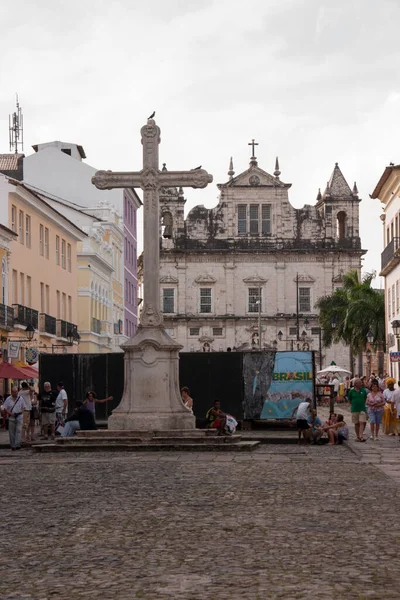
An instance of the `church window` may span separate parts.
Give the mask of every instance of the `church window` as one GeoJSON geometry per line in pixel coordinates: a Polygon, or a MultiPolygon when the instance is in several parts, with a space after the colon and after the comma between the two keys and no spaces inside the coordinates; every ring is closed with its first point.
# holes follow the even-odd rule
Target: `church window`
{"type": "Polygon", "coordinates": [[[257,313],[262,310],[262,301],[261,288],[249,288],[248,293],[248,313],[257,313]]]}
{"type": "Polygon", "coordinates": [[[307,288],[303,287],[305,288],[299,288],[299,311],[302,312],[310,312],[311,310],[311,290],[308,286],[307,288]]]}
{"type": "Polygon", "coordinates": [[[270,234],[271,232],[271,205],[269,204],[263,204],[262,207],[262,234],[270,234]]]}
{"type": "Polygon", "coordinates": [[[200,291],[200,313],[211,313],[212,311],[212,292],[211,288],[201,288],[200,291]]]}
{"type": "Polygon", "coordinates": [[[174,313],[174,306],[175,290],[172,288],[164,288],[163,291],[163,313],[174,313]]]}
{"type": "Polygon", "coordinates": [[[319,335],[321,331],[322,330],[318,327],[312,327],[311,330],[311,335],[319,335]]]}
{"type": "Polygon", "coordinates": [[[200,328],[198,327],[192,327],[194,328],[189,328],[189,335],[192,336],[199,336],[200,334],[200,328]]]}
{"type": "Polygon", "coordinates": [[[346,235],[346,214],[344,211],[340,211],[337,215],[337,236],[338,240],[342,240],[345,239],[346,235]]]}
{"type": "Polygon", "coordinates": [[[238,234],[246,234],[247,232],[247,209],[246,205],[238,205],[238,234]]]}
{"type": "Polygon", "coordinates": [[[171,239],[172,238],[173,228],[173,221],[172,214],[169,212],[165,212],[162,216],[162,228],[163,226],[162,234],[163,238],[167,239],[171,239]]]}
{"type": "Polygon", "coordinates": [[[289,327],[289,335],[292,336],[297,335],[297,327],[289,327]]]}
{"type": "Polygon", "coordinates": [[[223,328],[221,327],[216,327],[218,328],[213,328],[213,336],[222,336],[223,334],[223,328]]]}
{"type": "Polygon", "coordinates": [[[259,205],[250,205],[250,234],[258,234],[259,230],[259,205]]]}

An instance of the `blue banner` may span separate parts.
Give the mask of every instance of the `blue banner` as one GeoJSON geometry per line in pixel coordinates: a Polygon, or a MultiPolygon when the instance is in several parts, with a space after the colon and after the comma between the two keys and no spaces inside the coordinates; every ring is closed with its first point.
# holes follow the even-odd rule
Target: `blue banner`
{"type": "MultiPolygon", "coordinates": [[[[304,352],[297,351],[293,352],[276,352],[271,382],[266,394],[261,414],[261,419],[283,419],[290,418],[293,410],[301,401],[313,399],[313,361],[311,352],[304,352]]],[[[253,382],[253,392],[257,387],[257,373],[253,382]]]]}

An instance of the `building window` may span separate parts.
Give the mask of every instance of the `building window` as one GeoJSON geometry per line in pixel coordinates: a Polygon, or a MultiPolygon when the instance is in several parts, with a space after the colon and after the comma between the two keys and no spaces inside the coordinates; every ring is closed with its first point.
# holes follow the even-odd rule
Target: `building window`
{"type": "Polygon", "coordinates": [[[297,327],[289,327],[289,335],[292,336],[297,335],[297,327]]]}
{"type": "Polygon", "coordinates": [[[12,272],[12,303],[14,304],[18,304],[18,286],[17,275],[17,271],[13,269],[12,272]]]}
{"type": "Polygon", "coordinates": [[[223,334],[223,329],[222,327],[212,328],[213,334],[213,336],[222,336],[223,334]]]}
{"type": "Polygon", "coordinates": [[[271,205],[267,204],[263,204],[262,207],[262,234],[270,234],[271,232],[271,205]]]}
{"type": "Polygon", "coordinates": [[[318,327],[312,327],[311,330],[311,335],[319,335],[321,333],[321,329],[318,327]]]}
{"type": "Polygon", "coordinates": [[[58,236],[56,236],[56,264],[59,265],[60,265],[60,237],[58,236]]]}
{"type": "Polygon", "coordinates": [[[40,224],[39,233],[40,254],[42,256],[44,256],[44,226],[40,224]]]}
{"type": "Polygon", "coordinates": [[[50,314],[50,289],[49,285],[46,285],[45,288],[46,295],[45,299],[46,301],[46,305],[45,309],[46,314],[50,314]]]}
{"type": "Polygon", "coordinates": [[[64,320],[66,320],[66,294],[62,292],[61,312],[61,318],[64,320]]]}
{"type": "Polygon", "coordinates": [[[399,302],[399,280],[397,280],[396,285],[396,314],[400,313],[399,312],[400,307],[399,302]]]}
{"type": "Polygon", "coordinates": [[[175,290],[172,288],[164,288],[163,291],[163,313],[174,313],[174,302],[175,290]]]}
{"type": "Polygon", "coordinates": [[[41,282],[40,285],[40,291],[41,309],[41,313],[45,313],[45,287],[43,282],[41,282]]]}
{"type": "Polygon", "coordinates": [[[246,209],[247,209],[246,205],[238,205],[238,233],[239,235],[248,233],[247,232],[247,213],[246,209]]]}
{"type": "Polygon", "coordinates": [[[7,260],[5,256],[4,256],[2,260],[2,302],[5,306],[7,303],[7,260]]]}
{"type": "Polygon", "coordinates": [[[20,304],[24,306],[25,304],[25,277],[24,273],[20,272],[20,304]]]}
{"type": "Polygon", "coordinates": [[[259,230],[259,205],[250,205],[250,234],[258,234],[259,230]]]}
{"type": "Polygon", "coordinates": [[[14,233],[17,233],[17,210],[16,206],[12,205],[11,212],[11,228],[14,233]]]}
{"type": "Polygon", "coordinates": [[[71,244],[68,244],[67,247],[67,268],[68,272],[71,272],[71,244]]]}
{"type": "Polygon", "coordinates": [[[299,312],[310,312],[311,310],[311,288],[299,288],[298,292],[299,294],[299,312]]]}
{"type": "Polygon", "coordinates": [[[257,313],[262,310],[262,301],[261,288],[248,288],[248,313],[257,313]]]}
{"type": "Polygon", "coordinates": [[[395,316],[395,286],[393,283],[392,288],[392,315],[395,316]]]}
{"type": "Polygon", "coordinates": [[[32,303],[32,293],[31,276],[27,276],[26,279],[26,306],[31,307],[32,303]]]}
{"type": "Polygon", "coordinates": [[[200,291],[200,313],[211,313],[212,311],[212,292],[211,288],[201,288],[200,291]]]}
{"type": "Polygon", "coordinates": [[[66,242],[63,238],[62,240],[61,249],[61,265],[63,269],[66,269],[66,242]]]}
{"type": "Polygon", "coordinates": [[[60,291],[58,289],[56,292],[56,303],[57,301],[56,311],[57,319],[60,319],[61,301],[60,295],[60,291]]]}
{"type": "Polygon", "coordinates": [[[48,260],[49,258],[49,230],[46,226],[45,231],[45,256],[48,260]]]}
{"type": "Polygon", "coordinates": [[[72,320],[72,297],[70,296],[68,296],[68,318],[71,323],[72,320]]]}
{"type": "Polygon", "coordinates": [[[389,287],[388,292],[388,316],[390,320],[391,316],[391,290],[389,287]]]}
{"type": "Polygon", "coordinates": [[[27,215],[26,214],[25,221],[25,232],[26,246],[27,248],[31,248],[31,217],[27,215]]]}
{"type": "Polygon", "coordinates": [[[192,336],[199,336],[200,334],[200,328],[198,327],[192,327],[194,328],[189,328],[189,335],[192,336]]]}
{"type": "Polygon", "coordinates": [[[19,213],[19,240],[21,244],[24,244],[24,215],[23,211],[20,210],[19,213]]]}

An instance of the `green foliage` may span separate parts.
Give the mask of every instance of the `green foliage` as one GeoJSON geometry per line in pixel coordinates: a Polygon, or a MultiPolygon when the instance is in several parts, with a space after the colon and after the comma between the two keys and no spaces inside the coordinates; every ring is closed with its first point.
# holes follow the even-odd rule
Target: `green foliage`
{"type": "Polygon", "coordinates": [[[323,335],[324,344],[329,347],[333,343],[343,342],[351,347],[351,351],[355,354],[365,349],[367,342],[367,336],[370,331],[373,335],[373,341],[372,345],[375,350],[385,343],[385,307],[384,296],[382,292],[371,287],[371,283],[375,277],[375,273],[366,274],[360,282],[357,270],[353,270],[343,276],[343,287],[335,290],[332,295],[322,297],[317,301],[316,306],[320,312],[319,320],[323,335]]]}

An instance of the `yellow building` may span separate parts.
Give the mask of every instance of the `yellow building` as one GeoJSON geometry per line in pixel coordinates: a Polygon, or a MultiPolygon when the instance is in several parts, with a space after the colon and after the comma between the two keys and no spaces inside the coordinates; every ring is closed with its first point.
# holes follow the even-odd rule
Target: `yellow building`
{"type": "Polygon", "coordinates": [[[78,288],[77,265],[77,244],[86,237],[79,227],[55,209],[41,197],[21,182],[0,174],[0,200],[2,225],[9,228],[16,237],[10,244],[11,253],[9,258],[7,284],[3,289],[3,306],[12,308],[14,320],[13,329],[8,332],[8,341],[15,339],[23,340],[19,360],[25,361],[25,349],[35,347],[41,352],[75,352],[77,348],[77,308],[78,288]],[[34,339],[29,342],[27,328],[33,327],[35,331],[34,339]],[[71,335],[74,331],[76,340],[71,346],[71,335]]]}

